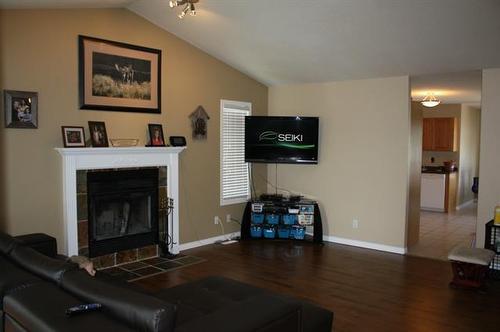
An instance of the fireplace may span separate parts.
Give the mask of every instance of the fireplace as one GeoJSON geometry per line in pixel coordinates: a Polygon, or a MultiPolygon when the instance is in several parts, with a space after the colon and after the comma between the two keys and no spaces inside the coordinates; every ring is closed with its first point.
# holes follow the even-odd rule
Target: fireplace
{"type": "Polygon", "coordinates": [[[135,170],[106,170],[87,173],[88,233],[88,243],[89,257],[96,257],[120,251],[142,247],[158,243],[158,168],[143,168],[135,170]]]}

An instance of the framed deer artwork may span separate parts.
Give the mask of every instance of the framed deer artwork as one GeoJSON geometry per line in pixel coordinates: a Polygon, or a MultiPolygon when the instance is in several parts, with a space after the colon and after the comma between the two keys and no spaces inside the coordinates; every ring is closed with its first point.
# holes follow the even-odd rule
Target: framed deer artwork
{"type": "Polygon", "coordinates": [[[143,47],[85,36],[79,36],[79,83],[80,109],[152,113],[161,113],[161,50],[143,47]]]}

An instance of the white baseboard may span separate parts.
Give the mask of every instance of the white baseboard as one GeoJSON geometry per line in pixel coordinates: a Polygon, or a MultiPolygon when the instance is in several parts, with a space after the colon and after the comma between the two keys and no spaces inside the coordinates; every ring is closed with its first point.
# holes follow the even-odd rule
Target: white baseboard
{"type": "MultiPolygon", "coordinates": [[[[375,250],[392,253],[403,255],[406,254],[406,248],[386,245],[375,243],[355,240],[343,238],[332,236],[323,235],[323,241],[346,245],[375,250]]],[[[191,242],[180,244],[179,250],[182,251],[203,246],[212,244],[218,241],[221,241],[238,236],[240,236],[240,232],[234,232],[227,234],[209,238],[191,242]]]]}
{"type": "Polygon", "coordinates": [[[227,234],[209,238],[191,242],[180,244],[179,249],[181,251],[212,244],[218,241],[223,241],[237,236],[241,236],[239,231],[237,232],[229,233],[227,234]]]}
{"type": "Polygon", "coordinates": [[[406,248],[402,247],[392,246],[375,243],[355,240],[333,236],[323,235],[323,240],[329,242],[346,245],[358,247],[375,250],[403,255],[406,254],[406,248]]]}
{"type": "Polygon", "coordinates": [[[456,210],[460,210],[474,203],[475,201],[475,199],[472,199],[468,201],[461,204],[456,207],[456,210]]]}

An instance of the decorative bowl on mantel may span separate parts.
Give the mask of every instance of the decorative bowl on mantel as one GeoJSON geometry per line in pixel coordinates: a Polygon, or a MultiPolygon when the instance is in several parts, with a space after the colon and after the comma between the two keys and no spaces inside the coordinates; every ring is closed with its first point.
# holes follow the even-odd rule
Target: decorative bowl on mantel
{"type": "Polygon", "coordinates": [[[114,147],[133,147],[138,145],[139,139],[120,139],[114,138],[116,139],[110,139],[111,145],[114,147]]]}

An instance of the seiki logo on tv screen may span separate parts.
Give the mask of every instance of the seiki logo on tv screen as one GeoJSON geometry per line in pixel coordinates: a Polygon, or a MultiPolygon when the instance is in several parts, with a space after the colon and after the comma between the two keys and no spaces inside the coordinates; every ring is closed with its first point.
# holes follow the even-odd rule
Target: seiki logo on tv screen
{"type": "Polygon", "coordinates": [[[259,139],[260,145],[264,146],[267,145],[271,145],[294,149],[314,149],[316,144],[304,144],[304,134],[287,133],[283,133],[274,131],[265,131],[259,134],[259,139]]]}

